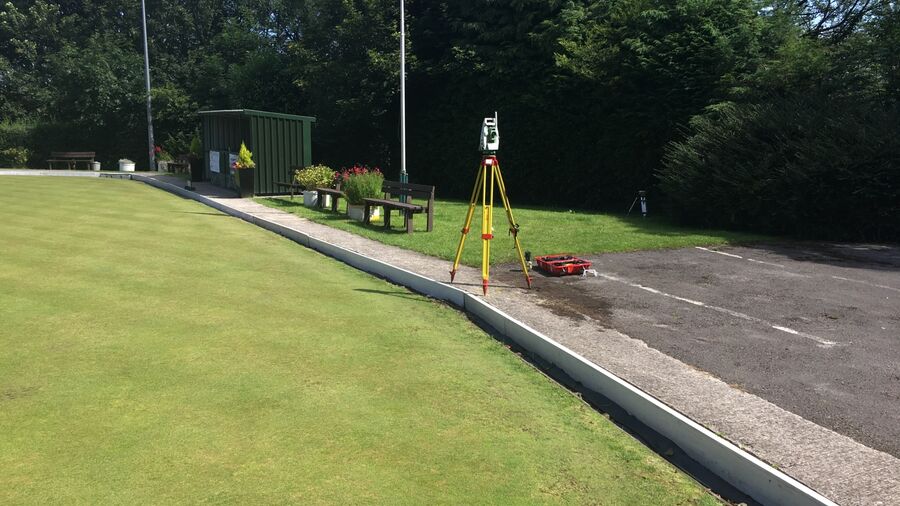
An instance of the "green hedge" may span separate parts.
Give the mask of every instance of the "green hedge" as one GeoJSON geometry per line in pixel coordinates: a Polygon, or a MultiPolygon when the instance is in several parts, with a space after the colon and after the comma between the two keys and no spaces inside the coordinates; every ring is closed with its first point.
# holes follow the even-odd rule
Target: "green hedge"
{"type": "Polygon", "coordinates": [[[900,240],[900,112],[896,107],[858,102],[810,93],[800,96],[777,98],[764,105],[729,105],[694,119],[685,141],[670,143],[664,158],[664,168],[658,173],[661,189],[667,194],[672,212],[690,223],[830,240],[900,240]]]}
{"type": "Polygon", "coordinates": [[[97,153],[97,160],[101,162],[104,169],[116,169],[118,158],[128,158],[137,161],[139,168],[144,169],[148,163],[145,133],[141,131],[144,125],[133,122],[98,125],[87,125],[71,123],[19,121],[15,122],[0,122],[0,166],[42,168],[46,168],[46,161],[52,151],[93,151],[97,153]],[[27,160],[22,160],[23,154],[27,160]]]}

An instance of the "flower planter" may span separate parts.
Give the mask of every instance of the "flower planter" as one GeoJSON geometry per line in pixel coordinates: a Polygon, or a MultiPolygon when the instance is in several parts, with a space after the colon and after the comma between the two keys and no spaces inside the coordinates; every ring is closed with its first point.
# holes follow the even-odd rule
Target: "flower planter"
{"type": "Polygon", "coordinates": [[[237,171],[240,195],[241,198],[248,198],[253,196],[254,192],[254,169],[250,168],[238,169],[237,171]]]}
{"type": "Polygon", "coordinates": [[[135,162],[128,160],[119,160],[119,170],[123,172],[135,172],[135,162]]]}
{"type": "Polygon", "coordinates": [[[168,167],[169,161],[159,161],[159,160],[156,162],[157,166],[157,170],[160,172],[168,172],[168,167]]]}
{"type": "MultiPolygon", "coordinates": [[[[309,207],[316,207],[318,200],[318,193],[315,191],[303,191],[303,196],[304,206],[309,207]]],[[[327,200],[329,200],[327,194],[325,197],[326,201],[326,205],[328,204],[327,200]]]]}
{"type": "Polygon", "coordinates": [[[193,182],[199,182],[205,180],[205,176],[204,172],[205,168],[204,158],[192,157],[190,159],[190,180],[193,182]]]}
{"type": "MultiPolygon", "coordinates": [[[[365,215],[364,217],[365,205],[355,205],[347,204],[347,213],[350,219],[361,222],[364,221],[365,215]]],[[[377,220],[380,216],[380,208],[376,207],[370,209],[370,220],[377,220]]]]}
{"type": "Polygon", "coordinates": [[[347,213],[349,217],[353,220],[362,222],[364,219],[364,205],[354,205],[348,203],[347,208],[347,213]]]}

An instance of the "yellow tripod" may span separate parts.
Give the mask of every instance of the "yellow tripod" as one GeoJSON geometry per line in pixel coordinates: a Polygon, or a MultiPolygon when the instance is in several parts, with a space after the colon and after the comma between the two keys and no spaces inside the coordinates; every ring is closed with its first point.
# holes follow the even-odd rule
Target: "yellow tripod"
{"type": "Polygon", "coordinates": [[[482,210],[482,281],[484,294],[487,294],[489,282],[490,258],[490,242],[493,238],[493,227],[492,218],[493,210],[494,188],[496,182],[509,224],[509,233],[513,236],[516,249],[528,287],[531,288],[532,279],[529,273],[518,237],[519,226],[515,222],[498,161],[495,155],[483,155],[476,179],[465,221],[451,272],[451,284],[457,272],[464,246],[471,224],[479,196],[481,200],[482,210]]]}

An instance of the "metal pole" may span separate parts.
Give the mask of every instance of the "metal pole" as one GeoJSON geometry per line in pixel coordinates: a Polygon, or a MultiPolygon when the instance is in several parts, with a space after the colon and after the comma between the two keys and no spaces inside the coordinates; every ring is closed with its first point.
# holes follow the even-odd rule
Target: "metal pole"
{"type": "Polygon", "coordinates": [[[151,89],[149,65],[149,57],[147,35],[146,13],[145,0],[141,0],[142,12],[143,39],[144,57],[144,67],[146,91],[146,100],[148,131],[149,157],[149,170],[156,170],[155,157],[155,146],[152,119],[151,98],[151,89]]]}
{"type": "Polygon", "coordinates": [[[404,6],[405,0],[401,0],[400,5],[400,14],[401,18],[400,23],[401,45],[400,56],[401,67],[400,74],[400,97],[401,119],[400,123],[401,127],[401,161],[400,182],[408,182],[408,175],[406,167],[406,118],[405,67],[405,10],[404,6]]]}

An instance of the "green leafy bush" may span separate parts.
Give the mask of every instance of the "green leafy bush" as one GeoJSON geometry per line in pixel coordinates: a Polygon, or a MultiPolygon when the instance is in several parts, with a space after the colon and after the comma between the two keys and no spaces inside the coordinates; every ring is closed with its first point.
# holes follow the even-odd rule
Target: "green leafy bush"
{"type": "Polygon", "coordinates": [[[900,240],[900,108],[841,99],[825,94],[805,93],[801,95],[774,99],[764,105],[729,105],[695,118],[686,140],[669,145],[659,177],[661,189],[668,195],[673,212],[689,222],[710,226],[746,229],[811,238],[838,240],[900,240]]]}
{"type": "Polygon", "coordinates": [[[16,168],[20,168],[25,167],[28,160],[28,150],[23,147],[12,147],[4,149],[0,149],[0,166],[4,166],[16,168]]]}
{"type": "Polygon", "coordinates": [[[203,155],[202,144],[199,136],[195,134],[191,141],[189,151],[192,156],[200,159],[203,155]]]}
{"type": "Polygon", "coordinates": [[[34,125],[27,121],[4,121],[0,122],[0,150],[12,148],[17,148],[28,145],[32,130],[34,125]]]}
{"type": "Polygon", "coordinates": [[[357,165],[349,169],[345,169],[340,172],[337,177],[340,182],[349,203],[353,205],[359,205],[363,204],[365,198],[378,198],[382,193],[382,184],[384,180],[384,176],[378,168],[370,169],[364,166],[357,165]]]}
{"type": "Polygon", "coordinates": [[[167,151],[160,146],[155,146],[154,151],[155,149],[155,158],[157,161],[168,162],[174,160],[173,156],[167,151]]]}
{"type": "Polygon", "coordinates": [[[305,189],[310,190],[322,187],[329,187],[334,183],[335,177],[335,171],[325,165],[314,165],[306,168],[297,170],[294,177],[295,181],[305,189]]]}
{"type": "Polygon", "coordinates": [[[242,142],[238,154],[238,158],[233,167],[235,170],[250,169],[255,168],[255,163],[252,159],[252,153],[246,146],[244,142],[242,142]]]}

